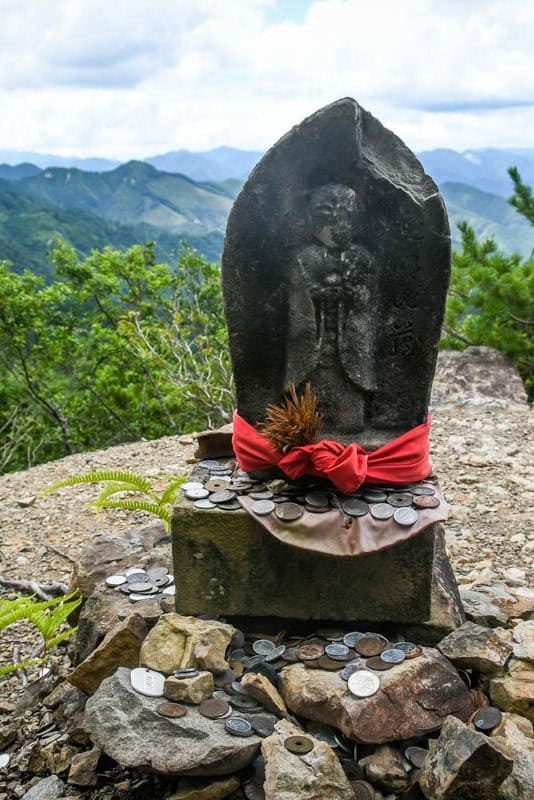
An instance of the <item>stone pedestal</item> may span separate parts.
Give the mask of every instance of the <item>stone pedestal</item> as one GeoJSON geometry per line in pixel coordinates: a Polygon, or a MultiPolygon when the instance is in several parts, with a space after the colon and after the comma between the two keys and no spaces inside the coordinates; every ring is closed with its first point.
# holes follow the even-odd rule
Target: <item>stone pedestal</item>
{"type": "Polygon", "coordinates": [[[176,582],[176,608],[179,613],[190,615],[210,614],[228,617],[273,617],[288,620],[315,620],[345,622],[394,623],[405,628],[415,626],[425,640],[434,642],[463,622],[463,613],[454,578],[444,550],[442,528],[438,523],[412,539],[390,549],[357,558],[335,558],[296,549],[279,542],[245,511],[226,512],[215,509],[207,512],[198,510],[185,500],[174,508],[171,531],[176,582]]]}

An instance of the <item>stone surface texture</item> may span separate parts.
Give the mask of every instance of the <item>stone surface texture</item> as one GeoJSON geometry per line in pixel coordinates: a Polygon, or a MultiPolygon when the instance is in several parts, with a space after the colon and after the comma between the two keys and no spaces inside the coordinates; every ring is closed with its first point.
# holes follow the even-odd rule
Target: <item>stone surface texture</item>
{"type": "Polygon", "coordinates": [[[512,714],[504,713],[501,725],[491,733],[492,743],[506,755],[514,760],[513,769],[511,773],[500,786],[498,796],[502,800],[530,800],[534,795],[534,734],[532,726],[526,719],[512,714]]]}
{"type": "Polygon", "coordinates": [[[192,678],[187,679],[171,676],[166,679],[164,689],[165,697],[172,701],[198,704],[211,697],[214,687],[214,682],[212,672],[205,671],[192,678]]]}
{"type": "Polygon", "coordinates": [[[365,770],[365,778],[373,785],[385,792],[403,792],[412,784],[410,776],[404,767],[404,762],[401,753],[389,745],[380,745],[371,755],[359,760],[358,764],[365,770]]]}
{"type": "Polygon", "coordinates": [[[339,728],[346,736],[359,743],[379,744],[409,738],[439,729],[448,714],[454,714],[466,721],[474,710],[473,701],[463,681],[447,660],[432,648],[424,648],[423,656],[405,661],[391,670],[380,674],[380,689],[372,697],[361,699],[354,697],[348,690],[347,685],[336,672],[308,669],[301,665],[292,665],[282,671],[280,678],[282,695],[289,709],[298,715],[339,728]]]}
{"type": "Polygon", "coordinates": [[[302,733],[296,726],[285,720],[276,723],[276,732],[262,741],[261,749],[265,762],[265,780],[264,784],[265,800],[330,800],[354,800],[354,793],[333,749],[324,742],[314,739],[314,748],[305,755],[296,755],[288,751],[283,743],[288,736],[302,733]]]}
{"type": "Polygon", "coordinates": [[[71,766],[68,775],[68,783],[82,787],[87,787],[96,786],[97,782],[97,777],[96,770],[101,754],[101,749],[95,746],[91,750],[80,752],[73,757],[71,766]]]}
{"type": "Polygon", "coordinates": [[[59,777],[52,775],[41,780],[27,791],[20,800],[55,800],[65,795],[66,787],[64,783],[59,777]]]}
{"type": "Polygon", "coordinates": [[[144,619],[138,614],[133,612],[123,621],[116,624],[109,632],[97,648],[91,652],[84,661],[80,663],[70,675],[68,679],[71,684],[88,694],[94,693],[104,678],[108,677],[114,673],[119,666],[133,668],[138,665],[141,646],[148,630],[144,619]]]}
{"type": "Polygon", "coordinates": [[[266,403],[277,402],[290,383],[300,385],[310,380],[319,395],[324,422],[324,437],[340,441],[357,440],[372,448],[426,420],[450,270],[449,228],[443,201],[434,182],[402,141],[351,98],[344,98],[314,113],[279,140],[256,166],[235,202],[228,220],[222,263],[223,287],[239,413],[252,423],[264,418],[266,403]]]}
{"type": "Polygon", "coordinates": [[[456,666],[465,669],[475,669],[485,673],[498,673],[503,672],[505,666],[512,653],[512,632],[501,628],[491,629],[467,621],[459,628],[451,633],[438,644],[438,650],[456,666]]]}
{"type": "Polygon", "coordinates": [[[502,677],[497,677],[490,680],[489,689],[491,701],[500,708],[505,711],[516,713],[534,721],[534,663],[520,659],[511,659],[508,665],[508,672],[502,677]]]}
{"type": "Polygon", "coordinates": [[[244,675],[241,681],[242,685],[250,696],[258,700],[265,709],[279,716],[285,716],[287,713],[287,708],[283,699],[271,681],[264,675],[254,672],[249,672],[244,675]]]}
{"type": "Polygon", "coordinates": [[[475,583],[461,590],[462,603],[466,614],[469,619],[481,625],[492,627],[509,624],[511,619],[529,619],[534,617],[534,589],[526,586],[514,588],[503,582],[496,581],[491,583],[475,583]]]}
{"type": "Polygon", "coordinates": [[[432,389],[432,406],[441,408],[461,404],[482,408],[493,407],[503,407],[510,403],[526,406],[527,396],[523,383],[515,365],[501,352],[493,348],[481,346],[476,346],[460,351],[440,351],[437,362],[436,372],[432,389]]]}
{"type": "Polygon", "coordinates": [[[498,789],[512,771],[513,761],[494,745],[491,739],[465,725],[458,719],[451,716],[444,723],[438,740],[425,760],[419,776],[420,786],[425,796],[430,800],[492,800],[497,796],[498,789]]]}
{"type": "Polygon", "coordinates": [[[103,681],[96,693],[88,700],[85,715],[85,727],[94,743],[123,767],[148,767],[159,773],[168,774],[230,775],[246,767],[256,755],[260,742],[259,737],[240,738],[226,734],[223,721],[205,719],[192,705],[184,717],[177,719],[164,718],[157,714],[156,707],[162,702],[161,698],[149,698],[135,692],[131,686],[129,669],[120,668],[113,676],[103,681]]]}
{"type": "Polygon", "coordinates": [[[167,675],[180,668],[194,667],[198,669],[216,672],[223,672],[228,669],[228,663],[225,659],[225,653],[235,632],[235,627],[213,620],[203,620],[174,613],[163,615],[144,641],[140,653],[140,664],[162,672],[167,675]]]}
{"type": "Polygon", "coordinates": [[[207,782],[203,781],[194,781],[186,780],[180,781],[180,788],[169,796],[166,800],[223,800],[233,794],[240,787],[240,782],[235,776],[221,780],[207,782]]]}

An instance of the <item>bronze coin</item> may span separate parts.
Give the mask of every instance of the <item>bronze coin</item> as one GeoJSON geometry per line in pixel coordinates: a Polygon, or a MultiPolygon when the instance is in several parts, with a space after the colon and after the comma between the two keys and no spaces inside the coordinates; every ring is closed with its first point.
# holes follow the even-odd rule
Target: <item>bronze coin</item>
{"type": "Polygon", "coordinates": [[[350,782],[354,792],[356,800],[375,800],[376,796],[375,792],[372,786],[367,782],[363,780],[358,780],[350,782]]]}
{"type": "Polygon", "coordinates": [[[201,703],[198,708],[200,714],[205,717],[211,719],[216,719],[224,716],[230,710],[230,706],[226,701],[214,699],[208,699],[201,703]]]}
{"type": "Polygon", "coordinates": [[[284,502],[276,505],[274,513],[279,520],[286,522],[290,522],[298,520],[299,518],[303,516],[304,510],[301,505],[291,502],[284,502]]]}
{"type": "Polygon", "coordinates": [[[321,657],[317,659],[317,664],[320,669],[332,671],[337,671],[341,670],[344,666],[344,662],[335,660],[326,655],[322,655],[321,657]]]}
{"type": "Polygon", "coordinates": [[[156,709],[157,713],[164,717],[173,718],[177,718],[182,717],[187,714],[187,709],[183,706],[179,704],[170,702],[166,702],[158,705],[156,709]]]}
{"type": "Polygon", "coordinates": [[[210,492],[220,492],[224,491],[228,489],[228,482],[220,479],[212,479],[207,481],[204,487],[210,492]]]}
{"type": "Polygon", "coordinates": [[[366,659],[366,666],[371,669],[379,671],[385,671],[391,669],[396,664],[386,662],[381,659],[379,655],[366,659]]]}
{"type": "Polygon", "coordinates": [[[314,644],[307,644],[303,645],[298,649],[297,654],[299,660],[306,661],[310,661],[315,660],[319,658],[324,655],[324,646],[320,644],[316,643],[314,644]]]}
{"type": "Polygon", "coordinates": [[[366,636],[357,641],[354,648],[357,652],[357,653],[365,657],[377,656],[386,648],[386,644],[383,640],[373,636],[366,636]]]}
{"type": "Polygon", "coordinates": [[[287,737],[284,742],[285,748],[291,753],[299,755],[304,755],[312,751],[314,747],[314,743],[312,738],[304,735],[297,735],[299,734],[287,737]]]}
{"type": "Polygon", "coordinates": [[[423,651],[422,651],[421,647],[417,646],[416,649],[412,650],[408,652],[405,652],[405,656],[406,660],[418,657],[422,654],[423,651]]]}
{"type": "Polygon", "coordinates": [[[440,501],[437,497],[433,496],[421,495],[423,496],[415,496],[412,502],[415,507],[421,509],[429,509],[438,507],[440,505],[440,501]]]}

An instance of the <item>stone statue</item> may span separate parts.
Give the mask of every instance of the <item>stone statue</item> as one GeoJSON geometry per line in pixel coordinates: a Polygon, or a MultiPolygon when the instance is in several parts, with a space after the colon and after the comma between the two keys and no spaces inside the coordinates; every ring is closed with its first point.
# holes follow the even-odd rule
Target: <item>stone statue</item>
{"type": "Polygon", "coordinates": [[[376,284],[375,265],[366,249],[352,242],[354,216],[356,208],[356,193],[350,187],[338,184],[327,184],[314,190],[310,197],[309,222],[315,242],[298,250],[292,260],[290,272],[290,320],[285,383],[299,385],[309,380],[319,396],[325,437],[333,428],[346,434],[363,430],[368,413],[369,399],[376,386],[374,375],[372,326],[376,301],[376,284]]]}

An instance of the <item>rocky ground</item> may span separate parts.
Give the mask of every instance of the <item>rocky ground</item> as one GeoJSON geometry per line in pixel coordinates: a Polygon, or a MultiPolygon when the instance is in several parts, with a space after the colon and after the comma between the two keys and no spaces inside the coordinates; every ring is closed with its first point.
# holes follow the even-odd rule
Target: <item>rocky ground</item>
{"type": "MultiPolygon", "coordinates": [[[[512,405],[495,409],[459,407],[435,411],[432,436],[432,461],[452,509],[446,527],[447,548],[460,585],[466,590],[473,584],[501,582],[501,593],[527,591],[534,575],[534,537],[532,514],[534,463],[532,457],[532,416],[527,406],[512,405]]],[[[139,442],[96,452],[76,455],[23,472],[0,477],[0,574],[5,578],[70,582],[73,566],[86,546],[98,533],[124,533],[152,519],[144,513],[111,510],[96,514],[90,505],[100,488],[89,485],[66,489],[45,498],[39,496],[44,487],[67,476],[98,468],[128,468],[145,475],[184,474],[192,460],[194,445],[192,437],[166,437],[154,442],[139,442]]],[[[102,755],[98,772],[101,781],[113,787],[113,794],[71,787],[67,793],[73,797],[123,797],[142,796],[146,779],[139,773],[124,775],[111,760],[102,755]]],[[[9,720],[17,702],[28,702],[27,678],[19,675],[2,684],[0,699],[0,755],[4,746],[13,751],[13,744],[3,739],[3,720],[9,720]]],[[[25,629],[14,626],[0,648],[0,662],[23,657],[35,646],[25,629]]],[[[67,745],[61,738],[58,759],[65,758],[64,771],[81,748],[89,746],[85,733],[76,729],[69,734],[67,745]]],[[[37,728],[51,721],[54,701],[26,713],[27,736],[35,738],[37,728]]],[[[79,696],[60,689],[60,714],[79,713],[79,696]]],[[[34,754],[27,764],[31,784],[51,770],[34,754]]],[[[53,670],[61,675],[71,668],[64,646],[52,663],[53,670]]],[[[0,765],[0,799],[22,796],[27,786],[13,779],[7,793],[2,794],[0,765]]],[[[91,759],[98,761],[101,752],[82,751],[80,769],[91,769],[91,759]]],[[[277,748],[285,735],[283,731],[264,749],[275,761],[277,748]]],[[[471,617],[484,625],[513,624],[509,612],[505,620],[471,617]]],[[[50,793],[41,797],[58,798],[58,786],[50,784],[50,793]]],[[[227,794],[187,794],[183,797],[223,797],[227,794]]],[[[55,771],[63,774],[60,763],[54,764],[55,771]]],[[[474,750],[483,745],[472,740],[474,750]]]]}

